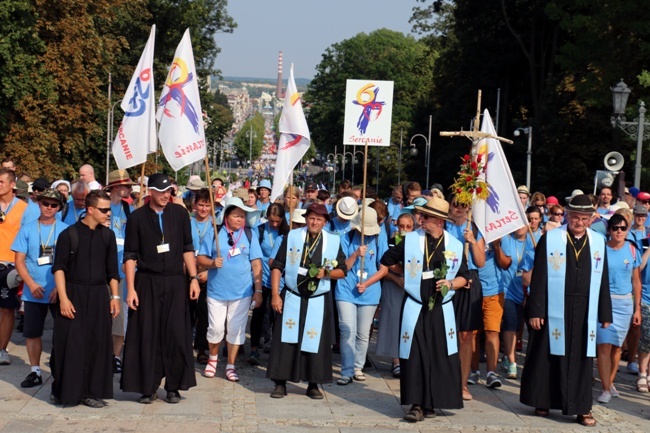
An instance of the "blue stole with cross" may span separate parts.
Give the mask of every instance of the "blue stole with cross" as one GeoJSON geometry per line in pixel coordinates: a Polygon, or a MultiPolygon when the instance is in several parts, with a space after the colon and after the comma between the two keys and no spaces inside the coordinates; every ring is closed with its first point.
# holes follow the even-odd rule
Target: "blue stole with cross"
{"type": "MultiPolygon", "coordinates": [[[[420,290],[422,280],[423,260],[425,249],[426,233],[420,229],[409,233],[405,236],[404,277],[404,288],[408,295],[403,308],[400,335],[399,357],[403,359],[409,359],[415,326],[423,306],[420,290]]],[[[456,337],[455,314],[451,300],[455,292],[451,289],[442,300],[442,305],[448,356],[458,352],[458,345],[456,337]]],[[[444,231],[444,247],[446,262],[449,267],[446,278],[450,280],[454,278],[460,266],[463,252],[463,245],[448,232],[444,231]]]]}
{"type": "MultiPolygon", "coordinates": [[[[547,322],[550,344],[550,354],[558,356],[565,356],[565,324],[564,315],[566,264],[566,258],[568,235],[566,225],[558,229],[550,231],[546,234],[547,250],[548,294],[548,317],[547,322]]],[[[589,249],[591,256],[591,268],[587,324],[587,357],[596,357],[596,344],[597,310],[605,253],[605,239],[588,228],[585,233],[588,237],[589,249]]],[[[569,248],[570,254],[573,249],[569,248]]]]}
{"type": "MultiPolygon", "coordinates": [[[[281,338],[282,343],[298,343],[300,324],[300,312],[301,298],[298,294],[298,273],[304,253],[303,249],[307,233],[306,227],[289,231],[287,242],[287,261],[285,267],[285,285],[287,289],[283,307],[283,318],[281,338]]],[[[319,281],[317,288],[307,300],[307,310],[301,345],[301,351],[317,354],[321,338],[324,314],[324,295],[331,288],[329,279],[324,278],[319,281]]],[[[338,255],[340,240],[339,236],[331,234],[323,229],[321,238],[322,254],[322,259],[331,261],[336,259],[338,255]]]]}

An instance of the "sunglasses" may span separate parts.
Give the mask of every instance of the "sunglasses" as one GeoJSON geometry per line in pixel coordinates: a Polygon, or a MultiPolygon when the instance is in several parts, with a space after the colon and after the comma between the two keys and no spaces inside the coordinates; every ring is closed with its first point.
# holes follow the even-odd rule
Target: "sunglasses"
{"type": "Polygon", "coordinates": [[[0,223],[4,223],[6,218],[6,213],[4,211],[0,211],[0,223]]]}
{"type": "Polygon", "coordinates": [[[55,202],[46,202],[42,201],[41,204],[43,207],[48,208],[57,208],[61,205],[59,203],[55,202]]]}
{"type": "Polygon", "coordinates": [[[645,204],[650,204],[650,200],[640,200],[640,203],[645,204]]]}
{"type": "Polygon", "coordinates": [[[465,204],[462,204],[455,202],[453,203],[452,204],[453,207],[459,207],[466,208],[469,206],[465,204]]]}
{"type": "Polygon", "coordinates": [[[626,226],[614,226],[610,228],[613,232],[619,231],[623,231],[624,232],[628,230],[628,227],[626,226]]]}
{"type": "Polygon", "coordinates": [[[111,209],[110,207],[106,208],[103,208],[95,207],[95,209],[99,210],[101,213],[106,214],[111,211],[111,209]]]}
{"type": "Polygon", "coordinates": [[[231,233],[228,232],[228,245],[232,247],[233,245],[234,247],[234,240],[231,233]]]}
{"type": "Polygon", "coordinates": [[[34,188],[33,186],[32,191],[35,192],[43,192],[46,190],[43,188],[34,188]]]}
{"type": "Polygon", "coordinates": [[[437,218],[436,216],[435,218],[435,216],[422,213],[421,212],[421,216],[422,218],[427,220],[437,218]]]}
{"type": "Polygon", "coordinates": [[[563,213],[561,212],[553,212],[552,215],[557,216],[563,216],[563,213]]]}

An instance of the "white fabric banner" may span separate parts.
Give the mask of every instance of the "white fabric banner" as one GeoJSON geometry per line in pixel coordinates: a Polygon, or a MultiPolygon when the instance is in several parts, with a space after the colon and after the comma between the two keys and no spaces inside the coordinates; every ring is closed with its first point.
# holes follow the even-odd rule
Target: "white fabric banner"
{"type": "MultiPolygon", "coordinates": [[[[477,145],[477,154],[481,156],[482,161],[486,161],[485,181],[489,184],[489,197],[485,200],[477,200],[473,206],[472,215],[474,220],[485,239],[486,244],[511,233],[527,224],[527,218],[517,192],[508,163],[504,154],[499,140],[492,138],[486,138],[479,141],[477,145]]],[[[497,137],[489,112],[486,108],[483,115],[483,121],[480,130],[497,137]]]]}
{"type": "Polygon", "coordinates": [[[173,61],[159,100],[158,110],[156,116],[160,124],[159,133],[159,140],[166,158],[172,168],[176,171],[194,162],[204,159],[206,150],[203,115],[200,101],[198,83],[190,37],[189,29],[187,29],[175,53],[173,61]]]}
{"type": "Polygon", "coordinates": [[[155,106],[156,108],[153,73],[153,67],[155,36],[155,25],[153,25],[146,45],[120,106],[125,113],[112,146],[113,155],[119,169],[126,169],[144,163],[148,154],[156,152],[157,148],[157,142],[155,116],[155,106]]]}
{"type": "Polygon", "coordinates": [[[366,145],[366,141],[369,146],[390,146],[392,118],[393,90],[394,81],[358,80],[347,79],[346,84],[346,90],[343,145],[366,145]]]}
{"type": "Polygon", "coordinates": [[[310,134],[302,106],[300,94],[298,93],[294,78],[293,67],[291,63],[290,73],[288,81],[284,104],[279,124],[280,137],[278,147],[276,163],[270,199],[272,203],[276,198],[282,194],[289,181],[290,176],[296,166],[310,147],[310,134]]]}

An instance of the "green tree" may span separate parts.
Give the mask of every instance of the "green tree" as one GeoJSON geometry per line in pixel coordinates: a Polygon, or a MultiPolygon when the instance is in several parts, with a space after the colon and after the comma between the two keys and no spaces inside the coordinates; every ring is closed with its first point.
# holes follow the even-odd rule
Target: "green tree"
{"type": "Polygon", "coordinates": [[[246,121],[243,125],[241,129],[236,135],[234,140],[235,152],[236,156],[241,160],[249,162],[251,153],[253,161],[259,157],[263,148],[265,128],[264,118],[258,111],[254,116],[246,121]],[[251,131],[252,133],[252,140],[251,137],[251,131]]]}

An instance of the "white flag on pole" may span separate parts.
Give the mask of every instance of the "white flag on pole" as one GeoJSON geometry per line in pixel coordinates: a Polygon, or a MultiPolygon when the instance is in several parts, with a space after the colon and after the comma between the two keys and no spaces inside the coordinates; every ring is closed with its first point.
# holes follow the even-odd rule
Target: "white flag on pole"
{"type": "Polygon", "coordinates": [[[146,45],[120,106],[125,113],[112,146],[112,151],[116,162],[119,169],[126,169],[144,163],[148,154],[156,152],[157,146],[155,115],[155,103],[153,72],[153,66],[155,35],[155,25],[153,25],[146,45]]]}
{"type": "MultiPolygon", "coordinates": [[[[499,140],[492,138],[486,138],[479,141],[477,145],[477,153],[486,164],[485,179],[489,186],[489,197],[485,200],[477,200],[473,207],[472,214],[474,220],[485,239],[486,244],[513,232],[523,226],[527,224],[527,218],[517,192],[508,163],[504,154],[499,140]]],[[[496,132],[487,108],[483,115],[481,131],[496,136],[496,132]]]]}
{"type": "Polygon", "coordinates": [[[284,105],[279,123],[280,138],[278,147],[275,171],[273,180],[272,191],[270,198],[272,202],[282,194],[289,180],[291,173],[309,148],[310,144],[310,135],[307,123],[302,106],[300,95],[297,90],[294,78],[293,69],[293,64],[291,64],[284,105]]]}
{"type": "Polygon", "coordinates": [[[160,143],[166,158],[173,169],[177,171],[183,167],[204,158],[206,154],[206,149],[203,116],[199,94],[198,82],[190,37],[188,28],[176,50],[172,64],[160,97],[156,117],[160,123],[159,134],[160,143]]]}

